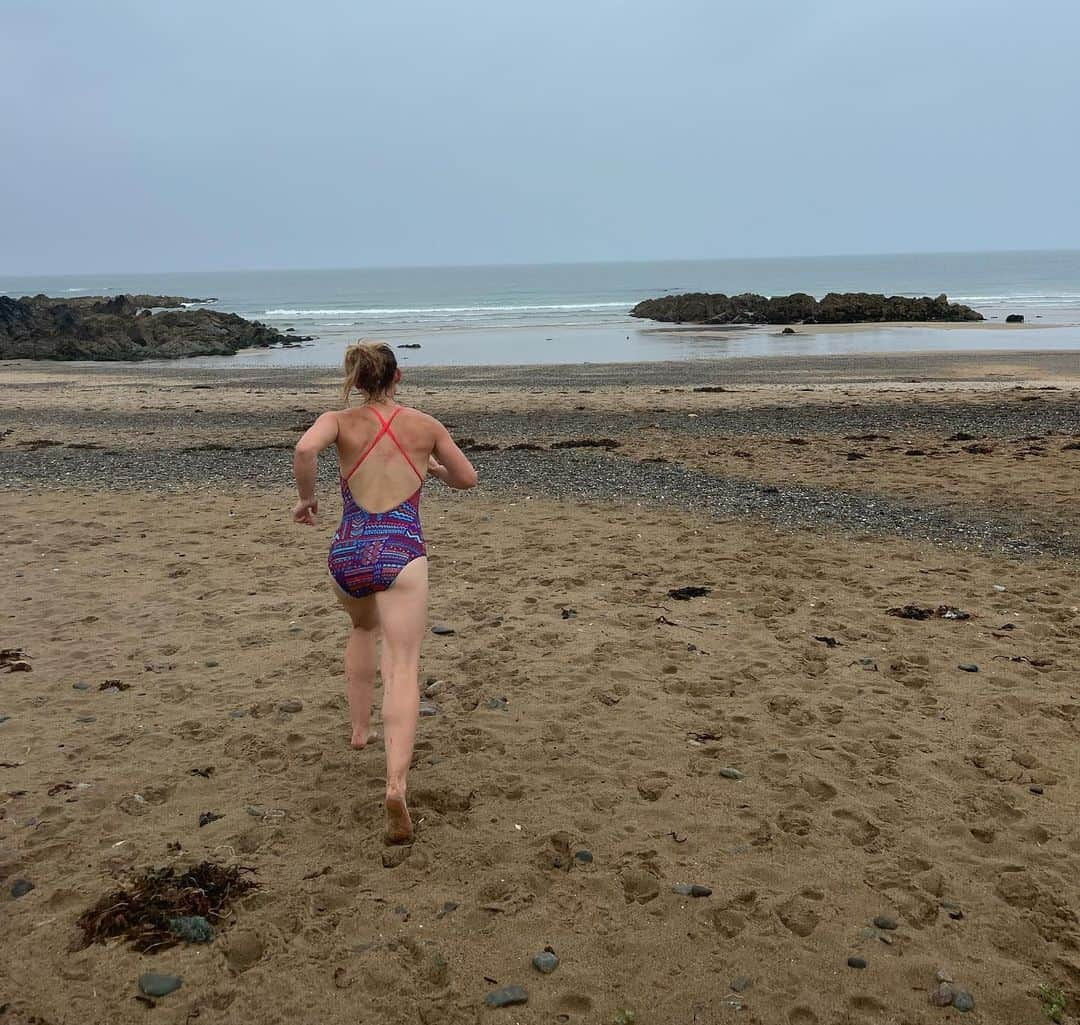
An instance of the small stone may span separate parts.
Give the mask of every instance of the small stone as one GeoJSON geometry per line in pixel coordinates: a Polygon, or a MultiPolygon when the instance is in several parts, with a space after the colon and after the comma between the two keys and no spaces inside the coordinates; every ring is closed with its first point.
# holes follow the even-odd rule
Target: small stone
{"type": "Polygon", "coordinates": [[[1044,795],[1044,788],[1040,785],[1034,785],[1029,788],[1029,792],[1035,795],[1044,795]]]}
{"type": "Polygon", "coordinates": [[[962,663],[957,666],[962,671],[972,673],[978,673],[979,669],[978,665],[971,663],[962,663]]]}
{"type": "Polygon", "coordinates": [[[79,716],[75,721],[80,724],[88,724],[93,723],[97,721],[95,716],[86,715],[88,716],[79,716]]]}
{"type": "Polygon", "coordinates": [[[297,699],[290,699],[281,703],[278,707],[280,712],[287,713],[297,713],[303,710],[303,703],[297,699]]]}
{"type": "Polygon", "coordinates": [[[993,584],[993,589],[998,592],[1004,592],[1007,590],[1005,586],[997,584],[993,584]]]}
{"type": "Polygon", "coordinates": [[[745,976],[740,976],[731,981],[730,988],[737,993],[741,993],[749,989],[752,984],[750,978],[745,976]]]}
{"type": "Polygon", "coordinates": [[[873,918],[873,923],[876,928],[884,930],[896,930],[899,924],[896,918],[885,915],[880,915],[873,918]]]}
{"type": "Polygon", "coordinates": [[[486,709],[491,710],[504,711],[508,710],[508,699],[504,697],[494,697],[486,700],[484,704],[486,709]]]}
{"type": "Polygon", "coordinates": [[[421,701],[419,707],[419,715],[422,717],[431,717],[437,715],[439,710],[437,706],[431,703],[425,701],[421,701]]]}
{"type": "Polygon", "coordinates": [[[864,941],[877,939],[880,934],[877,929],[869,926],[861,927],[857,935],[859,940],[864,941]]]}
{"type": "Polygon", "coordinates": [[[0,714],[0,724],[10,720],[11,716],[4,714],[0,714]]]}
{"type": "Polygon", "coordinates": [[[431,627],[432,634],[436,636],[451,636],[455,635],[455,629],[446,625],[436,624],[431,627]]]}
{"type": "Polygon", "coordinates": [[[200,814],[198,820],[198,825],[201,828],[225,817],[224,815],[215,813],[211,811],[207,811],[200,814]]]}
{"type": "Polygon", "coordinates": [[[144,995],[152,997],[163,997],[180,988],[182,984],[182,978],[178,976],[150,972],[142,974],[138,981],[138,987],[144,995]]]}
{"type": "Polygon", "coordinates": [[[578,850],[574,855],[574,859],[581,864],[591,864],[594,859],[592,852],[586,849],[578,850]]]}
{"type": "Polygon", "coordinates": [[[73,684],[73,689],[80,691],[88,691],[92,689],[92,685],[89,683],[84,681],[80,681],[73,684]]]}
{"type": "Polygon", "coordinates": [[[955,981],[951,974],[948,970],[942,968],[937,971],[935,976],[938,982],[951,983],[955,981]]]}
{"type": "Polygon", "coordinates": [[[237,719],[243,718],[247,715],[247,711],[243,709],[237,709],[230,712],[230,718],[237,719]]]}
{"type": "Polygon", "coordinates": [[[740,770],[729,767],[723,767],[718,770],[718,773],[721,777],[732,780],[741,780],[744,778],[744,774],[740,770]]]}
{"type": "Polygon", "coordinates": [[[962,1013],[968,1012],[974,1009],[975,1003],[973,996],[968,991],[960,991],[955,994],[952,1005],[954,1008],[962,1013]]]}
{"type": "Polygon", "coordinates": [[[12,883],[10,890],[11,896],[16,899],[20,898],[34,889],[35,885],[27,879],[19,878],[12,883]]]}
{"type": "Polygon", "coordinates": [[[206,668],[216,668],[221,664],[216,660],[212,659],[208,659],[203,663],[206,668]]]}
{"type": "Polygon", "coordinates": [[[532,960],[533,967],[544,974],[549,974],[555,971],[559,964],[559,959],[551,950],[545,950],[535,955],[532,960]]]}
{"type": "Polygon", "coordinates": [[[524,1004],[528,1002],[528,994],[524,987],[517,985],[510,985],[490,992],[484,998],[484,1003],[491,1007],[504,1007],[524,1004]]]}
{"type": "Polygon", "coordinates": [[[212,941],[214,937],[214,929],[206,918],[202,916],[179,916],[168,920],[169,931],[186,942],[193,943],[207,943],[212,941]]]}
{"type": "Polygon", "coordinates": [[[702,885],[681,883],[683,884],[676,884],[672,887],[672,891],[678,895],[694,897],[706,897],[712,895],[712,891],[709,887],[702,885]]]}
{"type": "Polygon", "coordinates": [[[934,1006],[941,1007],[946,1007],[951,1005],[956,995],[954,987],[948,982],[942,981],[937,987],[930,992],[930,1001],[934,1006]]]}
{"type": "Polygon", "coordinates": [[[869,966],[867,960],[861,957],[856,956],[852,956],[847,959],[847,965],[854,969],[865,969],[869,966]]]}
{"type": "Polygon", "coordinates": [[[440,680],[435,680],[427,685],[424,690],[424,697],[431,698],[437,696],[444,688],[444,682],[440,680]]]}
{"type": "Polygon", "coordinates": [[[297,634],[301,633],[303,628],[298,625],[293,625],[289,627],[289,633],[293,634],[297,634]]]}
{"type": "Polygon", "coordinates": [[[458,902],[452,901],[445,901],[442,908],[436,915],[436,919],[442,919],[455,910],[460,906],[458,902]]]}

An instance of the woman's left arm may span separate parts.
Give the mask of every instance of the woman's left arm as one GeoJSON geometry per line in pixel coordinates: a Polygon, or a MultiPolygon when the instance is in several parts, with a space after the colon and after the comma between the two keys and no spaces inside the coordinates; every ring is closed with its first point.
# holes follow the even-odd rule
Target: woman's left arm
{"type": "Polygon", "coordinates": [[[315,526],[318,509],[318,501],[315,495],[318,455],[336,440],[338,435],[338,421],[335,413],[329,411],[319,416],[296,444],[294,458],[294,472],[299,498],[292,515],[294,522],[315,526]]]}

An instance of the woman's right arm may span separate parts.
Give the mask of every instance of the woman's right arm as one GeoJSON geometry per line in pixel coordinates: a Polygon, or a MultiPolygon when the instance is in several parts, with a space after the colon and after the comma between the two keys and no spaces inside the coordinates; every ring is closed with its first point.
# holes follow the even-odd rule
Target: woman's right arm
{"type": "Polygon", "coordinates": [[[437,423],[436,436],[433,456],[429,463],[429,470],[432,474],[452,488],[460,490],[467,490],[476,486],[478,481],[476,470],[441,423],[437,423]]]}

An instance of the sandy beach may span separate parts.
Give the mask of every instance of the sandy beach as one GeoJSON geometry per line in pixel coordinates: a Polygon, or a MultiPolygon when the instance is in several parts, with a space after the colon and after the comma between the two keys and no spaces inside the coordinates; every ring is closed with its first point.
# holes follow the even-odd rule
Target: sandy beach
{"type": "Polygon", "coordinates": [[[290,523],[291,446],[318,412],[338,402],[336,373],[0,363],[0,506],[6,555],[0,705],[0,899],[7,935],[0,951],[0,1022],[43,1025],[154,1023],[580,1023],[656,1025],[922,1025],[966,1018],[929,1000],[941,980],[975,999],[969,1020],[1013,1025],[1044,1020],[1045,986],[1080,1006],[1080,692],[1080,510],[1080,361],[1075,354],[994,352],[523,368],[434,368],[409,372],[399,398],[443,418],[477,464],[482,486],[463,496],[430,482],[422,506],[431,559],[432,621],[455,631],[426,641],[420,679],[434,713],[421,720],[410,789],[419,838],[406,855],[388,855],[381,838],[382,747],[351,751],[340,655],[347,627],[326,583],[325,554],[340,511],[333,466],[324,464],[318,530],[290,523]],[[246,867],[257,886],[218,923],[214,941],[140,954],[119,941],[82,946],[79,915],[141,870],[206,861],[246,867]],[[144,971],[182,975],[183,985],[150,1009],[135,997],[144,971]],[[509,984],[526,987],[527,1004],[493,1010],[484,996],[509,984]],[[560,959],[551,975],[530,964],[547,947],[560,959]],[[928,610],[923,620],[890,613],[908,605],[928,610]],[[668,593],[687,586],[708,592],[684,601],[668,593]]]}

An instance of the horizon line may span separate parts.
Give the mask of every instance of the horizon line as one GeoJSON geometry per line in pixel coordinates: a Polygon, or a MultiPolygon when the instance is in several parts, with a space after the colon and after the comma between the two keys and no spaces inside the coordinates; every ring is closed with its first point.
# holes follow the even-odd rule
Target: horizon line
{"type": "Polygon", "coordinates": [[[141,276],[166,275],[292,273],[320,273],[350,271],[448,270],[611,265],[630,266],[659,263],[702,263],[796,261],[914,256],[957,256],[1080,253],[1080,248],[1057,248],[1041,249],[1021,248],[1016,249],[960,250],[909,250],[890,252],[856,252],[785,256],[668,257],[651,259],[611,260],[561,260],[490,263],[484,262],[453,264],[405,264],[304,267],[300,266],[244,267],[156,270],[58,271],[8,274],[0,271],[0,276],[16,281],[37,278],[69,278],[99,276],[141,276]]]}

